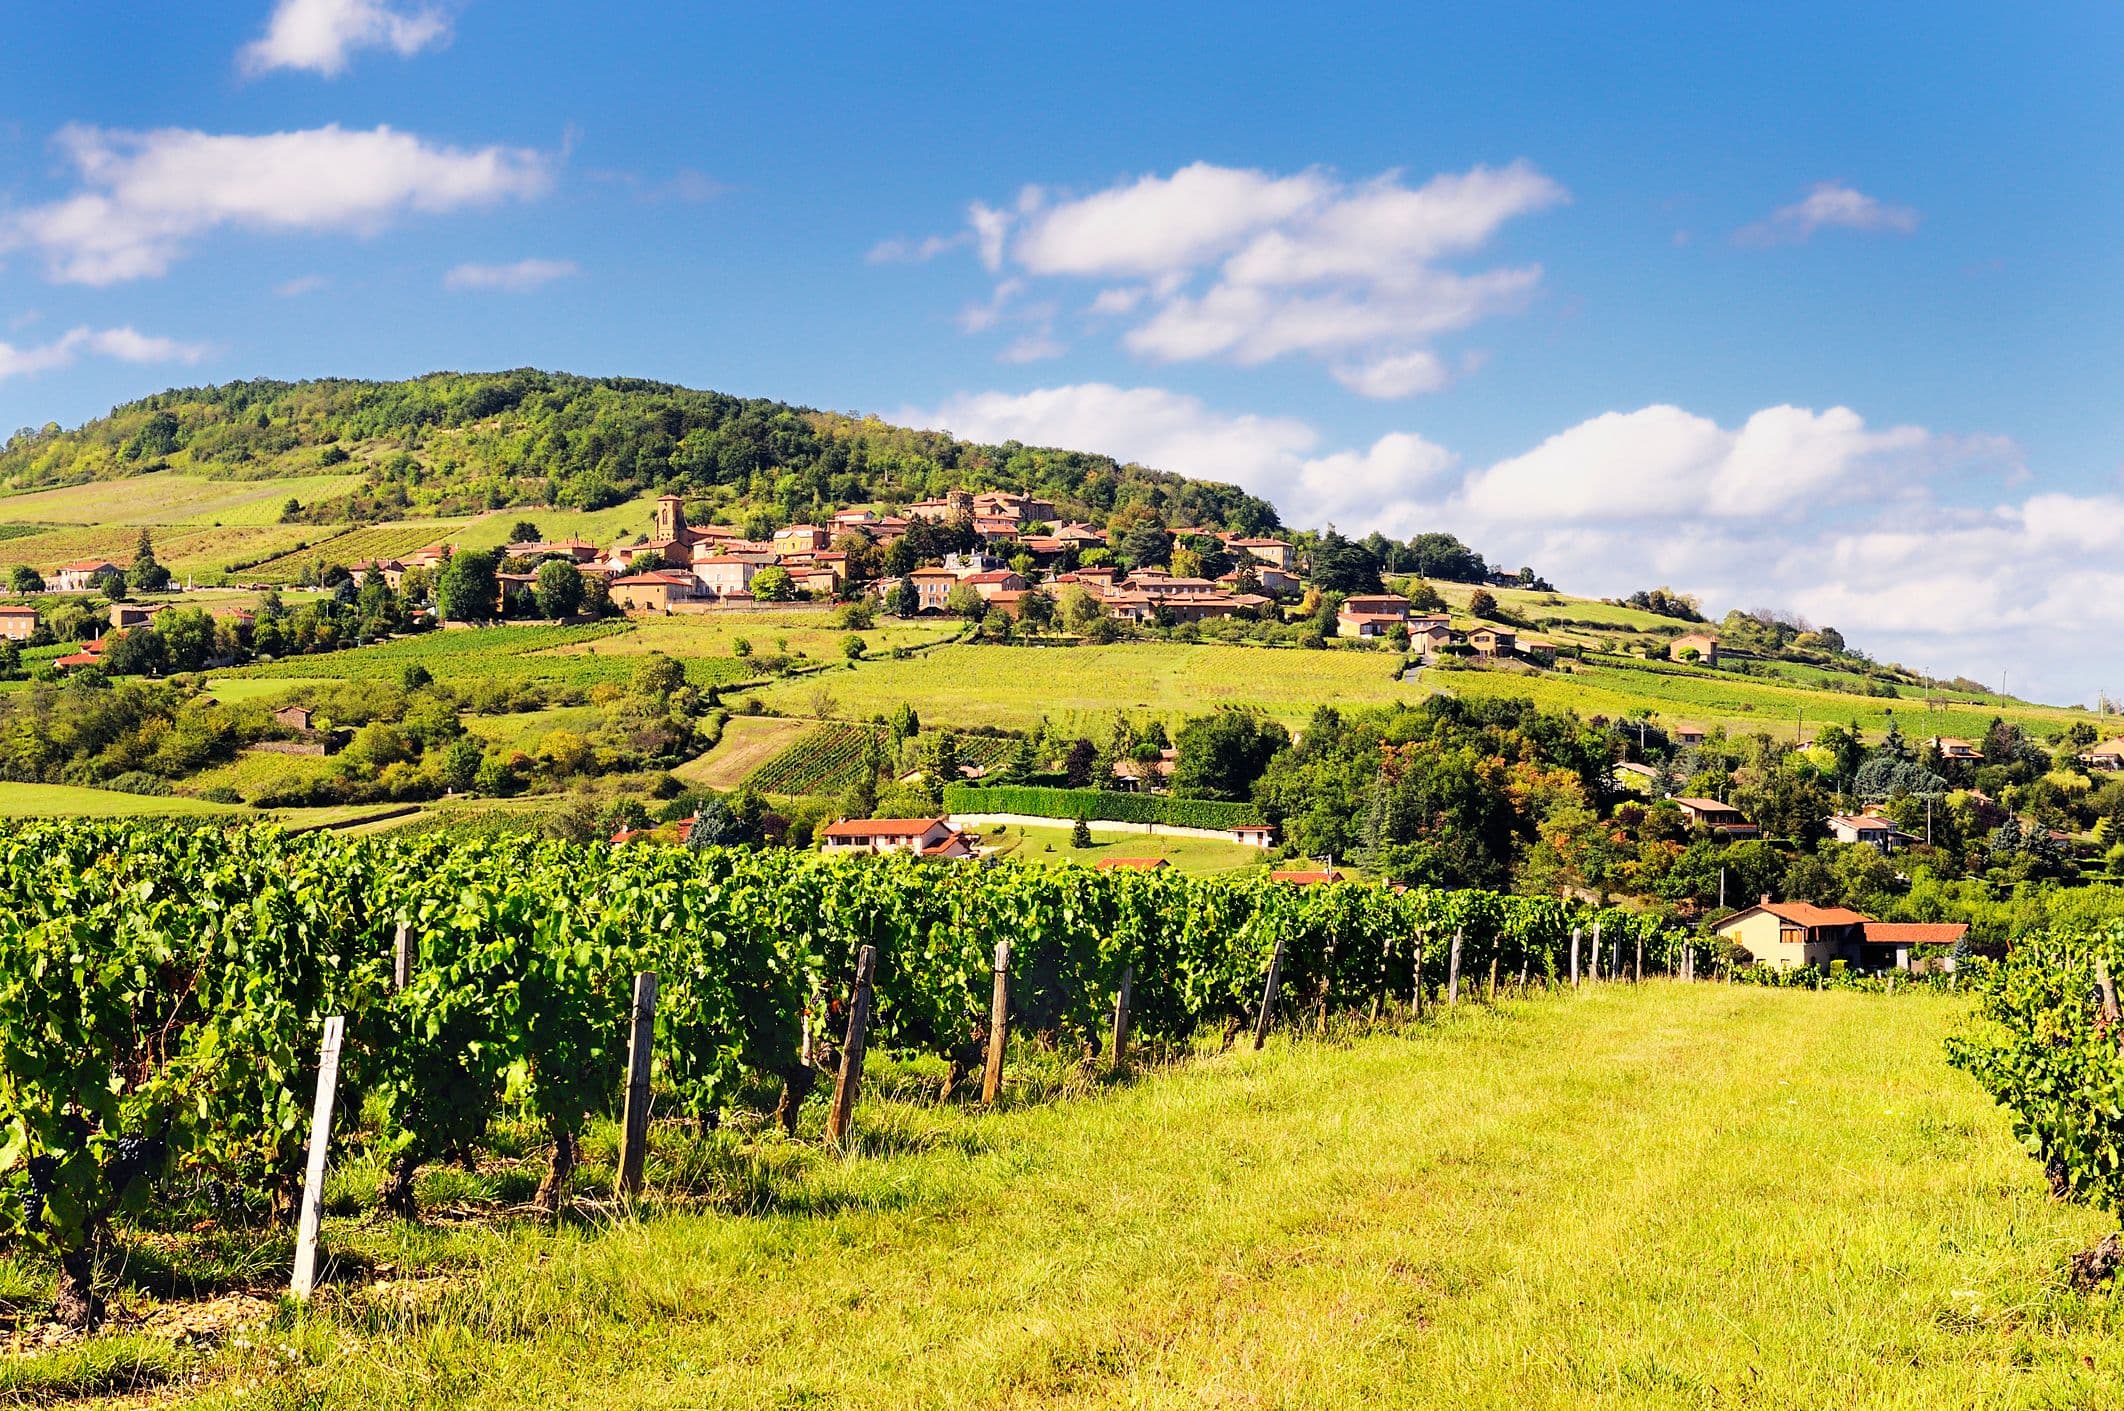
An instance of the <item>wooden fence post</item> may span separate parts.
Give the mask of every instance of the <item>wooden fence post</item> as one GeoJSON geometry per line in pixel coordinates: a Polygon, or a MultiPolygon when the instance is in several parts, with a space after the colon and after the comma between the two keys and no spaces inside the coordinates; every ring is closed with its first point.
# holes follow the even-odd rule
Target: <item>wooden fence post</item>
{"type": "Polygon", "coordinates": [[[412,968],[412,949],[408,926],[401,920],[396,929],[394,948],[394,988],[401,991],[409,985],[412,968]]]}
{"type": "Polygon", "coordinates": [[[2095,960],[2096,975],[2101,1001],[2101,1015],[2104,1020],[2113,1024],[2119,1021],[2119,1007],[2112,979],[2104,957],[2097,956],[2095,960]]]}
{"type": "Polygon", "coordinates": [[[1464,933],[1464,927],[1456,927],[1454,932],[1449,954],[1448,981],[1448,1007],[1457,1007],[1457,1001],[1461,951],[1464,933]]]}
{"type": "Polygon", "coordinates": [[[654,972],[639,972],[635,975],[631,1002],[627,1084],[624,1095],[616,1190],[619,1199],[631,1198],[639,1192],[643,1180],[648,1136],[655,1007],[658,983],[654,972]]]}
{"type": "Polygon", "coordinates": [[[1570,983],[1576,989],[1581,984],[1580,965],[1580,952],[1582,928],[1575,926],[1570,931],[1570,983]]]}
{"type": "Polygon", "coordinates": [[[1643,955],[1643,941],[1641,936],[1636,938],[1633,968],[1633,983],[1642,983],[1643,955]]]}
{"type": "Polygon", "coordinates": [[[307,1300],[314,1287],[328,1146],[336,1098],[336,1083],[344,1030],[344,1016],[331,1016],[325,1020],[307,1161],[301,1200],[297,1243],[290,1288],[295,1299],[307,1300]]]}
{"type": "Polygon", "coordinates": [[[1413,979],[1413,1016],[1419,1020],[1423,1017],[1425,1003],[1423,970],[1424,966],[1424,938],[1420,935],[1415,939],[1414,948],[1413,979]]]}
{"type": "Polygon", "coordinates": [[[1522,967],[1519,978],[1519,996],[1524,999],[1528,992],[1531,961],[1530,953],[1523,952],[1522,967]]]}
{"type": "Polygon", "coordinates": [[[1266,979],[1263,996],[1253,1038],[1253,1047],[1257,1050],[1263,1048],[1272,1020],[1275,1000],[1280,979],[1280,969],[1284,953],[1284,939],[1279,935],[1272,953],[1266,979]]]}
{"type": "Polygon", "coordinates": [[[1499,959],[1493,955],[1489,970],[1485,1003],[1494,1004],[1496,998],[1497,982],[1499,966],[1499,959]]]}
{"type": "Polygon", "coordinates": [[[875,946],[865,945],[860,949],[845,1041],[832,1106],[829,1112],[826,1133],[828,1142],[836,1146],[844,1145],[848,1135],[860,1081],[861,1069],[869,1019],[876,962],[875,946]]]}
{"type": "Polygon", "coordinates": [[[983,1084],[982,1101],[984,1105],[993,1105],[1000,1092],[1007,1039],[1007,1021],[1009,986],[1009,941],[1003,940],[996,943],[993,962],[993,985],[990,1027],[983,1084]]]}
{"type": "Polygon", "coordinates": [[[1591,978],[1597,981],[1602,978],[1601,924],[1597,919],[1591,927],[1591,963],[1590,970],[1591,978]]]}
{"type": "Polygon", "coordinates": [[[1132,964],[1124,966],[1117,990],[1111,1038],[1111,1061],[1113,1072],[1125,1071],[1129,1035],[1130,1008],[1133,968],[1132,964]]]}

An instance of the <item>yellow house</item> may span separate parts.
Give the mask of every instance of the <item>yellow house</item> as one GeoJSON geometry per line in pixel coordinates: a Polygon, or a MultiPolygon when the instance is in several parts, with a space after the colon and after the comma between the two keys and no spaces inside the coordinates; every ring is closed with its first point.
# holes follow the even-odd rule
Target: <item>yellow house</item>
{"type": "Polygon", "coordinates": [[[1715,924],[1714,933],[1739,945],[1754,961],[1783,970],[1825,964],[1862,938],[1867,916],[1844,908],[1826,908],[1803,902],[1772,902],[1766,895],[1758,904],[1742,910],[1715,924]]]}

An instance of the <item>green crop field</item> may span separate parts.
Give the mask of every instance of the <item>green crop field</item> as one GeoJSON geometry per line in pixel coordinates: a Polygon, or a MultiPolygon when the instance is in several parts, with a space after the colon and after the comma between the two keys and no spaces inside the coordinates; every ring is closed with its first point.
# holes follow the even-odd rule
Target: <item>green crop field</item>
{"type": "Polygon", "coordinates": [[[253,526],[278,524],[285,501],[293,496],[306,505],[346,497],[362,482],[359,475],[322,474],[254,480],[212,479],[168,472],[0,497],[0,520],[75,525],[180,526],[253,526]]]}
{"type": "Polygon", "coordinates": [[[0,781],[0,816],[44,816],[119,817],[160,815],[237,814],[243,812],[239,807],[174,796],[151,796],[85,787],[0,781]]]}
{"type": "MultiPolygon", "coordinates": [[[[181,579],[190,576],[214,578],[227,563],[291,548],[297,542],[332,532],[312,526],[235,526],[218,528],[184,527],[151,530],[158,559],[181,579]]],[[[48,570],[60,563],[91,558],[106,558],[123,566],[132,562],[137,550],[139,526],[109,525],[40,528],[36,533],[0,541],[0,562],[26,564],[48,570]]]]}
{"type": "MultiPolygon", "coordinates": [[[[578,688],[627,683],[641,664],[639,653],[566,650],[622,636],[632,630],[628,623],[615,621],[579,626],[503,626],[435,631],[358,648],[295,657],[233,669],[215,676],[219,682],[304,679],[394,680],[415,663],[466,687],[482,681],[543,682],[578,688]]],[[[703,687],[743,679],[749,668],[740,660],[696,658],[684,663],[688,680],[703,687]]]]}
{"type": "Polygon", "coordinates": [[[1318,704],[1369,705],[1422,698],[1426,690],[1394,680],[1399,657],[1366,649],[1297,650],[1222,645],[1117,644],[1100,647],[1047,648],[953,645],[904,660],[884,660],[762,689],[763,700],[779,709],[802,712],[813,695],[822,688],[834,697],[836,716],[867,718],[912,701],[926,725],[1027,727],[1044,717],[1072,728],[1107,730],[1116,710],[1174,721],[1224,705],[1255,706],[1291,724],[1300,726],[1318,704]]]}
{"type": "Polygon", "coordinates": [[[339,531],[328,527],[310,527],[307,548],[290,548],[278,556],[233,572],[245,582],[291,583],[318,564],[345,565],[405,555],[429,546],[454,541],[469,520],[431,520],[387,523],[339,531]]]}
{"type": "Polygon", "coordinates": [[[814,727],[815,721],[763,716],[730,716],[716,747],[672,772],[688,784],[724,791],[737,789],[760,767],[814,727]]]}
{"type": "MultiPolygon", "coordinates": [[[[2113,1222],[2052,1200],[1999,1112],[1940,1056],[1961,1007],[1947,999],[1651,984],[1476,1010],[1412,1031],[1329,1041],[1280,1039],[1065,1102],[1010,1104],[998,1115],[921,1100],[865,1100],[853,1159],[781,1143],[748,1160],[730,1137],[717,1147],[729,1201],[567,1227],[453,1225],[414,1237],[369,1216],[328,1218],[327,1246],[394,1269],[382,1288],[335,1290],[252,1346],[225,1350],[197,1395],[264,1405],[538,1407],[655,1406],[903,1408],[912,1406],[1414,1408],[2023,1407],[2116,1405],[2124,1373],[2116,1303],[2066,1291],[2057,1269],[2113,1222]]],[[[1005,1092],[1037,1069],[1011,1061],[1005,1092]]]]}
{"type": "Polygon", "coordinates": [[[1792,739],[1803,717],[1808,735],[1831,721],[1877,736],[1887,727],[1890,712],[1906,737],[1918,738],[1937,733],[1979,738],[1993,716],[2004,716],[2044,738],[2077,721],[2095,721],[2091,712],[2026,704],[1960,703],[1928,713],[1921,698],[1885,699],[1811,688],[1792,682],[1668,664],[1634,667],[1611,661],[1563,664],[1558,671],[1422,670],[1420,680],[1432,689],[1464,697],[1527,697],[1543,708],[1619,718],[1643,706],[1655,710],[1659,723],[1722,726],[1735,733],[1765,732],[1792,739]]]}
{"type": "MultiPolygon", "coordinates": [[[[634,619],[632,629],[624,637],[598,647],[599,652],[628,653],[664,652],[680,658],[732,656],[739,638],[748,643],[755,655],[789,655],[827,662],[843,661],[842,645],[851,630],[834,624],[834,609],[795,605],[678,613],[634,619]]],[[[908,621],[880,615],[874,627],[857,632],[873,655],[941,642],[962,634],[965,625],[954,619],[927,618],[908,621]]]]}

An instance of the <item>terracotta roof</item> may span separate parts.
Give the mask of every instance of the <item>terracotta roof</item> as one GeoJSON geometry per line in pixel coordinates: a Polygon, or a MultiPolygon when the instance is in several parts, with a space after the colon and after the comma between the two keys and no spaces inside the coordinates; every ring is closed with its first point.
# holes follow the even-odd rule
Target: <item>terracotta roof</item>
{"type": "Polygon", "coordinates": [[[1841,825],[1854,830],[1863,831],[1895,831],[1895,825],[1888,819],[1872,815],[1834,815],[1826,821],[1831,825],[1841,825]]]}
{"type": "Polygon", "coordinates": [[[652,584],[670,587],[691,587],[695,580],[689,575],[672,571],[656,571],[613,579],[613,586],[642,585],[652,584]]]}
{"type": "Polygon", "coordinates": [[[1098,859],[1094,865],[1096,870],[1154,870],[1169,866],[1165,858],[1121,857],[1098,859]]]}
{"type": "Polygon", "coordinates": [[[83,652],[57,658],[53,663],[54,667],[65,668],[100,664],[100,654],[83,652]]]}
{"type": "Polygon", "coordinates": [[[946,825],[943,818],[921,819],[890,819],[844,820],[834,823],[823,830],[823,836],[853,838],[896,837],[916,837],[932,828],[946,825]]]}
{"type": "Polygon", "coordinates": [[[1767,902],[1743,910],[1748,911],[1760,910],[1797,925],[1810,928],[1828,926],[1861,925],[1868,923],[1869,919],[1861,913],[1840,907],[1822,907],[1804,902],[1767,902]]]}
{"type": "Polygon", "coordinates": [[[11,616],[28,616],[33,618],[37,615],[37,611],[34,607],[13,605],[0,605],[0,615],[11,616]]]}
{"type": "Polygon", "coordinates": [[[1969,929],[1966,923],[1893,923],[1868,921],[1863,926],[1862,937],[1867,942],[1903,945],[1922,944],[1950,944],[1961,939],[1969,929]]]}

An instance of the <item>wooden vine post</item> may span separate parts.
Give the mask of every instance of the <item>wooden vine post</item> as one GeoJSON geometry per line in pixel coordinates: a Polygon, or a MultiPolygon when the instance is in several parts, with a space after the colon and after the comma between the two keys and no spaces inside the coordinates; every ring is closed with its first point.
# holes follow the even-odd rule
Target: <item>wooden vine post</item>
{"type": "Polygon", "coordinates": [[[1423,938],[1420,934],[1414,941],[1413,980],[1413,1018],[1422,1019],[1425,1001],[1423,968],[1424,964],[1424,947],[1423,938]]]}
{"type": "Polygon", "coordinates": [[[1464,928],[1456,926],[1449,952],[1448,981],[1447,999],[1449,1008],[1457,1006],[1461,954],[1464,932],[1464,928]]]}
{"type": "Polygon", "coordinates": [[[307,1161],[301,1197],[297,1243],[290,1288],[296,1300],[307,1300],[314,1288],[328,1146],[336,1098],[336,1085],[344,1028],[344,1016],[331,1016],[325,1020],[307,1161]]]}
{"type": "Polygon", "coordinates": [[[1633,983],[1641,983],[1643,975],[1643,941],[1641,935],[1636,938],[1633,965],[1633,983]]]}
{"type": "Polygon", "coordinates": [[[1582,933],[1582,928],[1575,926],[1570,931],[1570,982],[1574,989],[1581,985],[1580,961],[1580,952],[1582,933]]]}
{"type": "Polygon", "coordinates": [[[1597,981],[1602,978],[1601,969],[1602,958],[1601,937],[1601,924],[1597,919],[1591,927],[1591,977],[1597,981]]]}
{"type": "Polygon", "coordinates": [[[1130,1009],[1133,973],[1133,965],[1124,966],[1117,989],[1111,1036],[1111,1069],[1117,1073],[1125,1071],[1129,1039],[1130,1009]]]}
{"type": "Polygon", "coordinates": [[[1493,955],[1490,965],[1486,991],[1485,1003],[1494,1004],[1496,999],[1499,964],[1499,959],[1493,955]]]}
{"type": "Polygon", "coordinates": [[[637,1195],[642,1185],[648,1140],[655,1009],[658,985],[655,973],[639,971],[634,978],[630,1016],[627,1084],[624,1096],[615,1193],[623,1201],[637,1195]]]}
{"type": "Polygon", "coordinates": [[[2119,1021],[2120,1014],[2118,1001],[2111,975],[2104,957],[2097,956],[2095,960],[2095,972],[2101,1000],[2101,1015],[2104,1021],[2114,1025],[2119,1021]]]}
{"type": "Polygon", "coordinates": [[[993,961],[993,990],[982,1098],[983,1105],[993,1105],[1000,1093],[1007,1040],[1007,1022],[1009,991],[1009,941],[1003,940],[996,943],[993,961]]]}
{"type": "Polygon", "coordinates": [[[1273,949],[1268,969],[1264,991],[1253,1038],[1253,1046],[1257,1051],[1263,1047],[1273,1019],[1274,1006],[1280,979],[1280,973],[1284,952],[1284,939],[1279,936],[1273,949]]]}
{"type": "Polygon", "coordinates": [[[402,921],[397,924],[395,936],[393,977],[395,990],[404,990],[410,982],[413,960],[413,949],[407,924],[402,921]]]}
{"type": "Polygon", "coordinates": [[[859,953],[856,974],[840,1068],[826,1130],[827,1141],[837,1147],[846,1145],[858,1090],[872,999],[876,960],[876,947],[864,944],[859,953]]]}

